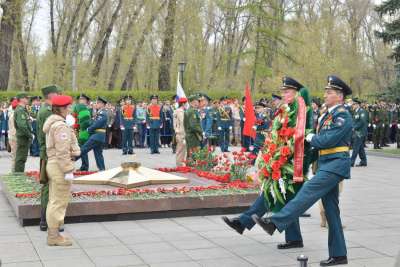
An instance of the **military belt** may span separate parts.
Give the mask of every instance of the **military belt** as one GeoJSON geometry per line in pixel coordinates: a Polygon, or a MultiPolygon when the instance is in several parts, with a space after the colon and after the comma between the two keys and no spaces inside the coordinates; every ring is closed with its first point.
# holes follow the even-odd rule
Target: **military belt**
{"type": "Polygon", "coordinates": [[[96,129],[95,132],[100,133],[105,133],[106,131],[106,129],[96,129]]]}
{"type": "Polygon", "coordinates": [[[229,121],[231,119],[222,119],[222,118],[219,120],[225,121],[229,121]]]}
{"type": "Polygon", "coordinates": [[[326,155],[333,154],[341,152],[347,152],[349,151],[349,147],[347,146],[339,146],[341,147],[336,147],[327,149],[323,149],[319,150],[319,155],[321,156],[326,155]]]}
{"type": "Polygon", "coordinates": [[[160,117],[150,117],[150,119],[155,120],[160,120],[160,117]]]}

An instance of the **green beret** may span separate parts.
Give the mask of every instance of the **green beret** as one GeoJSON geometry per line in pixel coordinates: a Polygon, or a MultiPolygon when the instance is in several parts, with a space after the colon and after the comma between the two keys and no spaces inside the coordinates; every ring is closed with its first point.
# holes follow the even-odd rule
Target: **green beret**
{"type": "Polygon", "coordinates": [[[193,95],[192,95],[188,97],[189,102],[196,100],[199,100],[199,95],[197,94],[193,95]]]}
{"type": "Polygon", "coordinates": [[[63,90],[57,85],[51,85],[44,87],[41,89],[43,96],[45,96],[45,97],[51,93],[59,93],[63,90]]]}
{"type": "Polygon", "coordinates": [[[28,98],[28,94],[23,92],[16,95],[16,96],[18,100],[22,99],[23,98],[28,98]]]}

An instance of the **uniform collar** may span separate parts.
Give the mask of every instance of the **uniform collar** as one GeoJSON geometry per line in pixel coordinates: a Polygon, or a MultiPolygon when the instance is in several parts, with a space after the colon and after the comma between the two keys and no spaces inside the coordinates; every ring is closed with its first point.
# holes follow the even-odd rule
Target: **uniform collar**
{"type": "Polygon", "coordinates": [[[333,110],[337,108],[337,107],[341,105],[342,104],[338,104],[332,107],[328,108],[328,112],[331,113],[332,113],[333,110]]]}

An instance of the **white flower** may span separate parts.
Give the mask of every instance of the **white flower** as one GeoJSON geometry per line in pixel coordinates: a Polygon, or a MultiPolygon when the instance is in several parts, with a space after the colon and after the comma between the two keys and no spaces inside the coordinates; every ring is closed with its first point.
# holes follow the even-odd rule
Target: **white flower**
{"type": "Polygon", "coordinates": [[[274,201],[275,204],[277,200],[275,194],[273,190],[273,189],[272,185],[270,188],[270,192],[272,197],[274,201]]]}
{"type": "Polygon", "coordinates": [[[286,190],[284,181],[281,177],[278,182],[279,182],[279,184],[280,190],[285,200],[286,200],[286,190]]]}

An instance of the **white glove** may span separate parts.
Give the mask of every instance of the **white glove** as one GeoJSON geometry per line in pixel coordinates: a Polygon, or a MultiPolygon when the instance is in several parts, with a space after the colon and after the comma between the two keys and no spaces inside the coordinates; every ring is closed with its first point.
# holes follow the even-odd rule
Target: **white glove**
{"type": "Polygon", "coordinates": [[[35,138],[35,135],[33,133],[32,135],[32,140],[36,139],[35,138]]]}
{"type": "Polygon", "coordinates": [[[216,128],[219,130],[222,130],[222,128],[220,127],[216,128]]]}
{"type": "Polygon", "coordinates": [[[371,127],[371,124],[368,124],[368,127],[371,127]]]}
{"type": "Polygon", "coordinates": [[[243,118],[243,121],[246,121],[246,118],[243,118]]]}
{"type": "Polygon", "coordinates": [[[68,126],[71,127],[75,124],[75,118],[70,114],[69,113],[66,117],[65,121],[68,126]]]}
{"type": "Polygon", "coordinates": [[[400,124],[397,124],[397,128],[400,129],[400,124]]]}
{"type": "Polygon", "coordinates": [[[382,127],[385,127],[385,124],[382,124],[382,127]]]}
{"type": "Polygon", "coordinates": [[[229,126],[230,131],[232,128],[232,126],[229,126]]]}
{"type": "Polygon", "coordinates": [[[255,126],[251,127],[255,130],[257,129],[257,126],[255,126]]]}
{"type": "Polygon", "coordinates": [[[150,126],[147,126],[147,129],[150,129],[150,126]]]}
{"type": "Polygon", "coordinates": [[[373,123],[373,129],[377,128],[376,127],[375,123],[374,125],[373,123]]]}
{"type": "Polygon", "coordinates": [[[134,126],[133,129],[136,130],[137,128],[138,127],[134,126]]]}
{"type": "Polygon", "coordinates": [[[68,181],[72,181],[74,179],[74,175],[73,172],[69,172],[71,173],[66,173],[64,179],[68,181]]]}
{"type": "Polygon", "coordinates": [[[125,130],[125,127],[121,126],[120,128],[121,130],[125,130]]]}
{"type": "Polygon", "coordinates": [[[310,143],[312,139],[315,134],[311,133],[306,136],[306,141],[310,143]]]}

